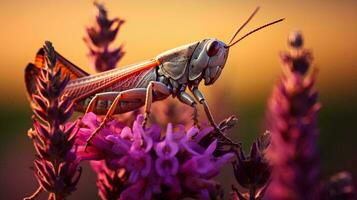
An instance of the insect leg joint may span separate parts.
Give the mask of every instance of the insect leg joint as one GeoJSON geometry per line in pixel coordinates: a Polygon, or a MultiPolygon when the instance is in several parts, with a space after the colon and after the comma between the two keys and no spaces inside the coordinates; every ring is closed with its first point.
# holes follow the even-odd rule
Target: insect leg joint
{"type": "Polygon", "coordinates": [[[202,104],[205,100],[205,98],[201,92],[199,90],[197,86],[193,86],[195,87],[191,88],[191,92],[192,92],[196,100],[202,104]]]}

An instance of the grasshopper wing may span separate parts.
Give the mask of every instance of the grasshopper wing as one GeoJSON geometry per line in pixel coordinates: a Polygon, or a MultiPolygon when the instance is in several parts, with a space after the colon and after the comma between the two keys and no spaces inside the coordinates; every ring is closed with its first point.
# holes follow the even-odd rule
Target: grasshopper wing
{"type": "MultiPolygon", "coordinates": [[[[46,68],[45,63],[44,55],[45,53],[43,48],[41,48],[37,53],[36,55],[34,65],[33,63],[29,63],[25,69],[25,83],[26,87],[27,95],[30,100],[32,99],[32,94],[36,93],[36,77],[38,76],[42,69],[46,68]]],[[[90,75],[66,59],[61,55],[57,52],[56,53],[57,62],[56,64],[56,68],[55,70],[61,69],[63,78],[67,75],[69,75],[71,80],[83,77],[90,75]]]]}
{"type": "MultiPolygon", "coordinates": [[[[90,75],[89,74],[69,61],[60,54],[57,51],[56,54],[57,61],[56,68],[56,72],[60,67],[63,75],[70,75],[70,78],[73,79],[80,78],[86,76],[90,75]]],[[[45,62],[44,55],[45,53],[43,48],[41,48],[36,55],[35,62],[35,66],[39,68],[45,68],[45,62]]]]}

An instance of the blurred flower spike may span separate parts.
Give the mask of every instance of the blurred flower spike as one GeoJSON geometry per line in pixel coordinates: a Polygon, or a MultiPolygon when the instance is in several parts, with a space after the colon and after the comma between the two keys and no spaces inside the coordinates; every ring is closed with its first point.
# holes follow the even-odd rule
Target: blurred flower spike
{"type": "MultiPolygon", "coordinates": [[[[79,131],[76,143],[78,146],[78,156],[80,160],[98,160],[96,163],[96,168],[105,164],[102,168],[108,167],[113,171],[121,170],[126,177],[126,181],[121,189],[119,199],[155,199],[159,198],[170,199],[180,199],[186,197],[205,199],[210,199],[210,195],[215,194],[217,185],[213,178],[218,175],[222,166],[229,162],[234,157],[234,153],[226,153],[218,157],[214,157],[213,153],[216,149],[217,145],[217,140],[213,140],[207,147],[203,147],[199,143],[204,137],[210,134],[213,129],[211,128],[198,129],[193,127],[186,132],[181,124],[173,128],[172,124],[167,124],[167,129],[162,137],[160,127],[155,124],[148,128],[143,128],[142,124],[143,120],[143,116],[139,114],[131,127],[126,126],[115,120],[110,121],[105,128],[103,128],[93,140],[92,145],[88,147],[87,152],[83,151],[86,140],[89,136],[100,124],[100,118],[92,113],[87,113],[82,120],[82,126],[79,131]],[[107,162],[99,161],[105,159],[107,162]]],[[[106,194],[107,188],[100,187],[99,194],[106,194]]],[[[102,199],[109,199],[109,197],[105,197],[102,199]]]]}
{"type": "Polygon", "coordinates": [[[353,178],[351,173],[344,171],[338,173],[334,175],[327,181],[322,185],[320,197],[321,200],[353,200],[357,198],[356,193],[356,187],[355,189],[353,178]]]}
{"type": "Polygon", "coordinates": [[[121,192],[126,188],[127,182],[127,174],[125,170],[123,169],[110,169],[107,164],[105,160],[102,160],[98,161],[92,161],[90,162],[93,170],[96,172],[97,176],[97,182],[98,192],[101,199],[106,200],[119,199],[121,192]]]}
{"type": "Polygon", "coordinates": [[[282,64],[283,74],[280,81],[276,86],[268,103],[267,122],[268,128],[271,132],[271,144],[267,152],[268,157],[271,162],[272,172],[272,179],[266,194],[266,199],[282,200],[289,199],[293,200],[302,199],[307,200],[314,199],[318,193],[319,177],[319,155],[317,149],[318,130],[317,125],[317,114],[321,105],[317,102],[318,94],[314,89],[316,70],[309,74],[308,73],[312,59],[312,55],[310,51],[303,48],[303,39],[300,32],[292,32],[288,39],[289,52],[281,52],[280,59],[282,64]]]}
{"type": "Polygon", "coordinates": [[[246,156],[240,147],[236,152],[236,156],[237,160],[233,162],[233,169],[235,177],[240,186],[248,190],[248,193],[243,193],[233,186],[232,185],[233,192],[233,196],[234,200],[248,200],[261,199],[264,193],[264,189],[265,189],[270,177],[270,170],[268,161],[265,158],[265,151],[269,143],[270,137],[270,133],[267,132],[256,140],[251,147],[250,154],[249,156],[246,156]]]}
{"type": "Polygon", "coordinates": [[[95,1],[94,3],[96,10],[96,20],[93,26],[86,28],[86,35],[84,39],[89,49],[89,57],[92,65],[97,72],[101,72],[109,70],[115,68],[117,64],[121,59],[125,53],[123,50],[123,44],[116,48],[110,48],[110,44],[114,41],[119,30],[124,21],[119,18],[109,19],[107,14],[107,10],[105,9],[104,5],[95,1]]]}

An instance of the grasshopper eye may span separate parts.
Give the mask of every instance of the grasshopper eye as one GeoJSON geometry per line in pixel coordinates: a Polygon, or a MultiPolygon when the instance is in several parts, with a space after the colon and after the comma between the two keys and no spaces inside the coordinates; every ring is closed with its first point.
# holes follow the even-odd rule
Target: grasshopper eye
{"type": "Polygon", "coordinates": [[[220,48],[220,46],[218,42],[216,41],[214,41],[208,45],[206,51],[207,51],[207,55],[210,57],[212,57],[216,55],[220,48]]]}

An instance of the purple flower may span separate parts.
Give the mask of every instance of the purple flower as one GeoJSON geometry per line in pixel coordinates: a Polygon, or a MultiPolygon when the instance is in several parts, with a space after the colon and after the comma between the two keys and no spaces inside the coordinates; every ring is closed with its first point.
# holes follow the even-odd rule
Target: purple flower
{"type": "Polygon", "coordinates": [[[29,135],[33,142],[38,156],[34,162],[36,177],[40,185],[39,189],[30,197],[30,199],[34,197],[43,190],[49,192],[49,199],[65,199],[69,194],[75,190],[82,171],[78,166],[79,162],[75,153],[74,144],[79,125],[78,121],[73,123],[65,124],[71,116],[73,112],[73,104],[71,100],[62,95],[65,87],[69,80],[69,76],[65,76],[61,74],[61,70],[56,71],[56,62],[57,60],[54,48],[50,42],[45,42],[44,48],[37,54],[44,56],[43,66],[35,66],[43,71],[37,74],[36,90],[32,96],[31,106],[36,116],[33,123],[34,130],[29,130],[29,135]]]}
{"type": "Polygon", "coordinates": [[[234,172],[235,177],[240,186],[244,188],[249,190],[249,194],[243,194],[237,189],[233,185],[232,188],[236,199],[242,200],[249,199],[243,197],[245,196],[249,197],[250,200],[255,199],[261,199],[264,193],[265,186],[268,182],[270,175],[270,170],[268,162],[265,157],[265,151],[269,144],[269,140],[270,138],[269,133],[265,133],[265,134],[261,136],[252,144],[249,156],[246,156],[241,148],[236,151],[237,161],[233,162],[233,166],[234,172]]]}
{"type": "Polygon", "coordinates": [[[93,145],[88,146],[86,153],[84,145],[85,145],[88,138],[99,125],[102,120],[93,113],[88,113],[84,115],[81,121],[81,127],[76,139],[77,156],[80,161],[87,160],[99,160],[103,159],[107,157],[111,157],[115,152],[111,151],[114,147],[112,142],[105,137],[109,136],[110,137],[119,136],[119,135],[124,127],[124,125],[120,123],[115,123],[111,122],[107,123],[105,127],[101,130],[101,134],[98,134],[98,136],[94,137],[92,141],[93,145]],[[101,147],[99,148],[94,148],[93,146],[101,147]]]}
{"type": "Polygon", "coordinates": [[[280,82],[274,90],[269,102],[267,117],[268,126],[271,131],[271,144],[268,150],[268,154],[272,167],[272,179],[266,194],[266,199],[275,199],[279,200],[286,199],[313,199],[317,192],[319,169],[318,161],[317,142],[318,135],[317,124],[317,115],[320,105],[317,101],[317,93],[313,88],[315,80],[315,72],[311,75],[307,75],[308,70],[311,62],[311,53],[307,50],[302,48],[302,37],[300,33],[294,33],[290,38],[289,44],[296,44],[291,48],[290,52],[285,52],[281,54],[281,59],[284,73],[280,82]]]}
{"type": "Polygon", "coordinates": [[[147,200],[156,199],[152,197],[156,194],[160,194],[162,192],[160,186],[160,181],[155,174],[149,174],[147,177],[140,179],[134,183],[130,185],[127,189],[123,191],[120,197],[120,200],[136,200],[138,199],[147,200]]]}
{"type": "Polygon", "coordinates": [[[159,176],[163,178],[164,183],[170,185],[177,181],[176,176],[179,166],[179,162],[177,158],[175,157],[166,157],[168,158],[163,157],[159,157],[155,162],[155,168],[159,176]]]}
{"type": "Polygon", "coordinates": [[[351,200],[356,199],[356,188],[351,173],[344,171],[338,173],[334,175],[327,181],[323,183],[320,193],[320,199],[323,200],[351,200]]]}
{"type": "Polygon", "coordinates": [[[197,152],[192,157],[192,158],[185,162],[182,167],[181,170],[186,172],[187,173],[192,173],[192,175],[197,176],[204,178],[209,179],[217,175],[218,175],[220,167],[221,167],[235,156],[234,155],[233,153],[228,153],[219,158],[213,157],[213,153],[216,148],[217,144],[217,140],[214,140],[208,147],[205,151],[201,153],[197,152]]]}
{"type": "Polygon", "coordinates": [[[125,156],[119,161],[121,166],[124,166],[128,171],[130,173],[129,180],[130,184],[135,182],[140,178],[146,177],[149,173],[151,169],[152,165],[152,160],[150,156],[143,151],[132,151],[126,156],[125,156]]]}
{"type": "Polygon", "coordinates": [[[97,186],[99,190],[99,195],[102,199],[107,200],[115,199],[119,199],[120,196],[123,190],[126,189],[127,185],[127,172],[123,169],[113,169],[109,168],[105,160],[100,160],[102,161],[91,161],[91,165],[93,170],[97,173],[97,186]]]}
{"type": "MultiPolygon", "coordinates": [[[[155,147],[155,151],[157,155],[161,158],[169,158],[173,157],[178,153],[179,147],[176,141],[174,141],[173,130],[172,124],[168,124],[165,138],[163,141],[157,143],[155,147]]],[[[178,134],[177,132],[176,134],[178,134]]]]}
{"type": "MultiPolygon", "coordinates": [[[[198,128],[194,127],[193,127],[189,129],[185,137],[183,138],[182,139],[181,145],[189,152],[194,155],[198,155],[203,153],[205,150],[206,143],[204,146],[200,144],[200,141],[213,131],[214,129],[211,127],[204,128],[204,129],[200,131],[198,128]]],[[[210,140],[207,146],[213,142],[214,140],[215,139],[211,140],[210,140]]]]}
{"type": "Polygon", "coordinates": [[[179,162],[177,158],[176,157],[176,153],[177,155],[179,149],[179,145],[174,141],[173,135],[172,124],[168,124],[167,127],[166,135],[164,140],[156,144],[155,149],[155,151],[158,157],[155,162],[155,168],[159,176],[163,178],[164,182],[169,185],[174,183],[176,181],[177,183],[176,175],[178,171],[179,166],[179,162]]]}
{"type": "Polygon", "coordinates": [[[124,20],[117,18],[112,19],[108,19],[107,12],[105,8],[102,4],[95,2],[94,4],[97,10],[96,18],[96,22],[94,26],[86,28],[87,35],[84,39],[89,49],[89,56],[90,60],[96,71],[101,72],[109,70],[115,68],[115,67],[119,60],[123,57],[124,53],[122,45],[117,48],[113,49],[109,48],[110,44],[114,41],[117,34],[121,26],[124,22],[124,20]]]}
{"type": "MultiPolygon", "coordinates": [[[[139,114],[136,120],[131,127],[121,127],[119,122],[115,120],[110,121],[94,138],[92,148],[87,158],[100,159],[104,159],[110,169],[115,171],[120,169],[125,171],[127,179],[123,185],[125,185],[120,195],[120,199],[155,199],[159,198],[173,199],[177,199],[185,197],[208,199],[208,197],[213,190],[217,190],[217,184],[213,179],[219,172],[222,166],[230,161],[234,154],[232,153],[226,153],[219,157],[213,156],[217,146],[217,140],[213,140],[207,147],[198,144],[205,136],[209,135],[213,128],[208,128],[201,130],[192,127],[186,134],[182,125],[174,128],[168,123],[166,133],[162,136],[160,136],[161,129],[154,125],[148,128],[142,128],[143,116],[139,114]],[[111,127],[120,127],[115,130],[111,127]]],[[[92,112],[83,116],[82,127],[79,131],[78,145],[78,149],[81,149],[90,131],[94,131],[99,125],[99,121],[92,112]]],[[[85,152],[80,152],[79,156],[83,158],[85,152]]],[[[100,192],[104,195],[105,191],[100,192]]]]}

